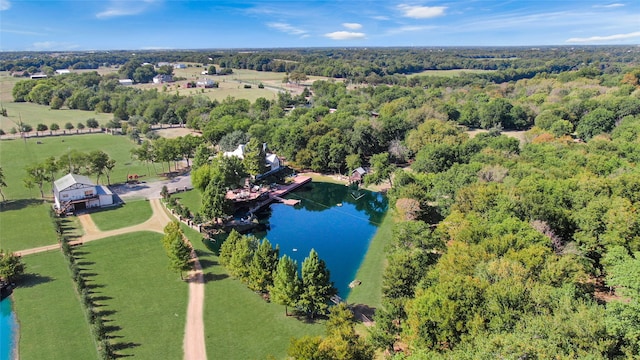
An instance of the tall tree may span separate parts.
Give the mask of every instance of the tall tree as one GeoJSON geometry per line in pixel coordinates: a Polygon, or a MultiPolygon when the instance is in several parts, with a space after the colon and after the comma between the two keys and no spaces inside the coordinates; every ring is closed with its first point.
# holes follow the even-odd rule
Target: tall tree
{"type": "Polygon", "coordinates": [[[254,254],[249,269],[249,288],[255,291],[266,292],[273,284],[275,271],[278,263],[279,249],[277,245],[274,249],[268,239],[264,239],[260,244],[254,254]]]}
{"type": "Polygon", "coordinates": [[[319,258],[316,251],[312,249],[308,257],[303,261],[302,268],[302,290],[298,304],[307,312],[308,316],[313,319],[316,314],[325,314],[329,306],[328,303],[331,297],[337,294],[337,290],[330,280],[330,274],[324,261],[319,258]]]}
{"type": "Polygon", "coordinates": [[[109,156],[104,152],[100,150],[96,150],[89,153],[88,156],[89,164],[91,173],[96,174],[96,183],[99,183],[99,179],[102,174],[104,174],[107,165],[109,161],[109,156]]]}
{"type": "Polygon", "coordinates": [[[200,211],[203,217],[207,219],[214,220],[226,216],[229,210],[229,202],[226,198],[226,191],[221,183],[210,181],[206,187],[202,197],[202,207],[200,211]]]}
{"type": "Polygon", "coordinates": [[[302,284],[297,269],[297,265],[295,261],[286,255],[285,255],[280,258],[274,275],[273,284],[269,289],[271,300],[278,304],[285,306],[285,315],[289,317],[288,310],[288,306],[294,306],[298,301],[300,294],[302,284]]]}
{"type": "Polygon", "coordinates": [[[371,183],[378,184],[388,179],[390,185],[392,185],[392,174],[396,167],[389,163],[389,153],[383,152],[385,153],[381,153],[373,155],[370,160],[370,164],[372,168],[372,174],[369,174],[365,179],[366,183],[371,183]]]}
{"type": "Polygon", "coordinates": [[[31,188],[35,185],[37,185],[39,189],[42,198],[44,198],[44,192],[43,187],[45,183],[53,181],[50,172],[46,169],[45,165],[41,163],[29,166],[25,169],[28,177],[24,178],[24,183],[27,188],[31,188]]]}
{"type": "Polygon", "coordinates": [[[246,145],[244,151],[244,158],[243,162],[245,166],[246,171],[251,175],[256,176],[265,172],[265,154],[263,144],[256,138],[252,138],[246,145]]]}

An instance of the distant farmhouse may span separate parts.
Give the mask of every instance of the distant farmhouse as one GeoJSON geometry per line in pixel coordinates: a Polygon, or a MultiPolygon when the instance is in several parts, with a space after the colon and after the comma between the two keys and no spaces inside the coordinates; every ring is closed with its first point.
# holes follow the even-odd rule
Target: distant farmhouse
{"type": "Polygon", "coordinates": [[[119,79],[119,84],[125,86],[129,86],[133,85],[133,80],[131,79],[119,79]]]}
{"type": "MultiPolygon", "coordinates": [[[[275,173],[281,169],[281,162],[277,155],[272,153],[265,153],[265,165],[269,170],[262,174],[257,175],[255,179],[259,179],[269,175],[275,173]]],[[[226,157],[237,157],[244,160],[245,145],[240,144],[238,148],[231,152],[225,152],[222,154],[226,157]]],[[[267,146],[265,142],[262,148],[266,150],[267,146]]]]}
{"type": "Polygon", "coordinates": [[[170,75],[162,74],[158,74],[160,75],[156,75],[153,79],[153,83],[156,84],[160,84],[164,83],[173,82],[173,77],[170,75]]]}
{"type": "Polygon", "coordinates": [[[173,65],[174,69],[185,69],[188,67],[184,64],[180,63],[173,65]]]}
{"type": "Polygon", "coordinates": [[[53,188],[55,205],[56,210],[60,213],[72,212],[85,209],[92,208],[109,206],[114,205],[113,194],[106,186],[96,185],[86,176],[70,173],[54,182],[53,188]]]}
{"type": "Polygon", "coordinates": [[[212,80],[208,79],[204,79],[202,80],[198,80],[196,84],[197,87],[212,88],[216,87],[217,83],[212,80]]]}
{"type": "Polygon", "coordinates": [[[349,180],[351,183],[355,182],[360,183],[363,181],[364,177],[367,173],[367,172],[364,168],[360,167],[354,169],[351,174],[349,178],[349,180]]]}
{"type": "Polygon", "coordinates": [[[71,71],[67,69],[57,69],[59,70],[55,70],[56,75],[68,74],[72,72],[71,71]]]}

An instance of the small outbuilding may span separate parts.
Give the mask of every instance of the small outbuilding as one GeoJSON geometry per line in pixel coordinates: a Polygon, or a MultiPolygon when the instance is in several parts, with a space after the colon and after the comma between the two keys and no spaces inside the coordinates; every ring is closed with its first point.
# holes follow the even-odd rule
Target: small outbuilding
{"type": "Polygon", "coordinates": [[[367,173],[367,172],[364,168],[360,167],[359,167],[355,169],[354,169],[351,174],[349,178],[350,183],[351,182],[362,182],[364,177],[367,173]]]}

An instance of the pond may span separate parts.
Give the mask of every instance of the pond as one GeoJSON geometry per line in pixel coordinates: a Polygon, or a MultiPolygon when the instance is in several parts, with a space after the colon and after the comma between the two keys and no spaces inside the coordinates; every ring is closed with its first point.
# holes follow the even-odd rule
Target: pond
{"type": "Polygon", "coordinates": [[[12,355],[14,348],[14,337],[17,332],[17,324],[15,316],[12,310],[11,299],[8,297],[0,301],[0,360],[7,360],[12,359],[12,355]]]}
{"type": "Polygon", "coordinates": [[[296,206],[275,203],[259,217],[268,226],[266,231],[254,235],[260,238],[268,238],[271,243],[280,247],[280,256],[286,254],[297,261],[300,271],[302,263],[312,249],[316,250],[320,258],[325,261],[333,282],[342,298],[346,299],[349,294],[349,283],[353,280],[365,256],[371,241],[387,210],[387,198],[381,194],[363,190],[354,190],[343,185],[324,183],[312,183],[286,196],[290,199],[298,199],[302,201],[296,206]]]}

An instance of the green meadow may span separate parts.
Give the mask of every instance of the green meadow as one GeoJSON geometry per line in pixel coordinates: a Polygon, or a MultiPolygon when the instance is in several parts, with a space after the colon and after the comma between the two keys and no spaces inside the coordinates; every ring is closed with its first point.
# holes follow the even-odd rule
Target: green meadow
{"type": "Polygon", "coordinates": [[[182,350],[188,294],[188,284],[177,274],[168,269],[169,261],[163,249],[161,239],[163,235],[151,232],[136,232],[99,240],[86,244],[77,250],[84,268],[83,274],[87,278],[89,287],[94,287],[92,294],[106,322],[112,344],[119,356],[126,357],[132,356],[139,359],[182,359],[182,350]]]}
{"type": "Polygon", "coordinates": [[[26,256],[22,259],[26,266],[26,274],[21,281],[20,286],[13,294],[13,305],[18,319],[20,332],[19,341],[19,355],[21,360],[68,359],[96,359],[98,355],[89,324],[77,293],[64,256],[59,250],[26,256]]]}
{"type": "Polygon", "coordinates": [[[90,216],[98,228],[102,231],[112,230],[140,224],[151,218],[152,214],[153,213],[148,200],[138,200],[136,201],[129,201],[117,207],[106,208],[96,211],[92,211],[90,216]]]}

